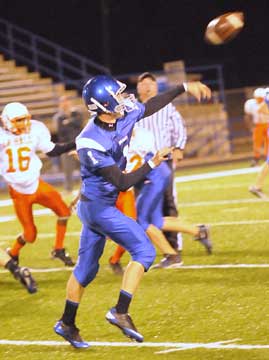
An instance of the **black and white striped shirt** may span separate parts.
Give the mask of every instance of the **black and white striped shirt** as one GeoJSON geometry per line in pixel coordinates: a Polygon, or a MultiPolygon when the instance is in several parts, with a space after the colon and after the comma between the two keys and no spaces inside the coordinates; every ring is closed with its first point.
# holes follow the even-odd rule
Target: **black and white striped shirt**
{"type": "Polygon", "coordinates": [[[183,150],[185,146],[187,138],[187,133],[183,118],[176,109],[172,103],[170,103],[152,115],[142,119],[136,123],[136,127],[141,127],[151,131],[154,135],[156,146],[156,150],[159,150],[165,147],[169,147],[174,146],[183,150]]]}

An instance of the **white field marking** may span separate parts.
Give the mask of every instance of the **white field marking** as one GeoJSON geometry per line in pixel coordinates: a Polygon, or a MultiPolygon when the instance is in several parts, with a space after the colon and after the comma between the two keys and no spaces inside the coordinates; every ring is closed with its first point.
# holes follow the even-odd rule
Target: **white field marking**
{"type": "MultiPolygon", "coordinates": [[[[0,244],[5,242],[3,241],[5,240],[9,240],[18,236],[18,232],[17,234],[5,235],[0,235],[0,244]]],[[[37,236],[37,238],[55,238],[55,233],[38,233],[37,236]]],[[[66,237],[78,237],[80,236],[80,232],[67,232],[66,235],[66,237]]]]}
{"type": "Polygon", "coordinates": [[[11,199],[6,199],[4,200],[0,200],[0,207],[4,207],[11,206],[13,203],[11,199]]]}
{"type": "Polygon", "coordinates": [[[269,202],[269,197],[268,200],[256,198],[247,198],[245,199],[224,200],[208,201],[191,202],[181,203],[179,201],[179,207],[199,207],[206,206],[225,205],[239,204],[256,203],[260,203],[269,202]]]}
{"type": "MultiPolygon", "coordinates": [[[[242,225],[265,224],[269,223],[269,219],[263,219],[253,220],[249,219],[251,220],[231,221],[217,222],[213,222],[209,223],[210,227],[220,226],[235,225],[242,225]]],[[[0,244],[4,244],[5,240],[9,240],[16,237],[19,234],[12,234],[8,235],[0,235],[0,244]]],[[[53,238],[55,237],[55,233],[38,233],[37,238],[53,238]]],[[[80,236],[80,232],[67,232],[65,237],[78,237],[80,236]]]]}
{"type": "Polygon", "coordinates": [[[214,349],[228,350],[233,349],[245,350],[260,349],[269,349],[269,345],[261,345],[239,344],[235,344],[233,343],[241,339],[235,339],[233,340],[222,341],[210,343],[186,343],[185,346],[178,346],[174,348],[166,350],[155,352],[155,354],[165,354],[177,351],[187,350],[191,350],[199,348],[214,349]]]}
{"type": "MultiPolygon", "coordinates": [[[[181,207],[200,207],[204,206],[225,205],[237,204],[246,203],[258,203],[269,202],[269,200],[257,199],[253,198],[255,199],[246,199],[226,200],[208,201],[204,201],[185,203],[179,203],[180,208],[181,207]]],[[[49,215],[49,216],[56,215],[49,209],[38,209],[33,212],[34,216],[42,216],[49,215]]],[[[16,215],[8,215],[6,216],[0,216],[0,223],[3,222],[16,221],[17,219],[16,215]]]]}
{"type": "MultiPolygon", "coordinates": [[[[37,209],[39,210],[34,210],[33,214],[36,216],[52,215],[56,215],[49,209],[37,209]]],[[[9,215],[5,216],[1,216],[0,218],[0,222],[16,221],[15,220],[17,219],[16,215],[9,215]]]]}
{"type": "Polygon", "coordinates": [[[236,169],[207,173],[191,175],[181,176],[175,178],[175,182],[178,183],[186,182],[190,181],[199,180],[211,179],[215,178],[231,176],[247,174],[256,173],[260,171],[262,167],[255,167],[253,168],[248,168],[236,169]]]}
{"type": "MultiPolygon", "coordinates": [[[[265,264],[225,264],[203,265],[183,265],[175,266],[172,268],[165,269],[165,271],[169,270],[170,271],[177,269],[188,270],[192,270],[213,269],[252,269],[265,268],[269,268],[269,264],[267,263],[263,263],[265,264]]],[[[41,269],[35,268],[37,269],[30,268],[31,272],[34,273],[45,273],[64,272],[68,272],[73,271],[74,267],[60,267],[58,268],[45,268],[41,269]]],[[[8,270],[0,269],[0,275],[2,274],[9,273],[9,271],[8,270]]],[[[154,272],[159,271],[155,269],[151,269],[150,272],[154,272]]]]}
{"type": "MultiPolygon", "coordinates": [[[[142,343],[128,342],[106,342],[88,341],[89,345],[95,347],[116,347],[149,348],[158,348],[162,347],[167,348],[173,348],[165,351],[168,352],[183,350],[189,350],[198,348],[213,349],[238,349],[242,350],[263,349],[269,349],[269,345],[265,344],[265,345],[238,344],[231,343],[238,340],[236,339],[234,340],[222,341],[210,343],[180,343],[166,342],[146,342],[142,343]]],[[[57,341],[38,341],[16,340],[10,340],[2,339],[0,341],[0,345],[19,346],[54,346],[52,347],[61,346],[70,346],[69,342],[57,341]]],[[[161,354],[165,352],[156,352],[156,354],[161,354]]]]}
{"type": "Polygon", "coordinates": [[[248,225],[261,224],[265,224],[269,223],[269,219],[265,219],[261,220],[247,220],[237,221],[233,221],[217,222],[208,224],[212,227],[217,226],[227,226],[232,225],[230,226],[237,225],[248,225]]]}
{"type": "MultiPolygon", "coordinates": [[[[74,267],[60,267],[58,268],[45,268],[41,269],[35,268],[37,269],[30,268],[30,269],[32,273],[46,273],[63,272],[68,272],[73,271],[74,267]]],[[[9,273],[9,271],[7,270],[0,269],[0,274],[7,273],[9,273]]]]}
{"type": "Polygon", "coordinates": [[[205,190],[215,190],[222,189],[226,190],[227,189],[238,188],[245,189],[247,190],[250,184],[248,183],[250,182],[235,182],[237,183],[232,183],[228,185],[227,184],[223,184],[215,183],[216,184],[208,183],[198,183],[194,185],[192,182],[191,184],[185,183],[178,183],[177,186],[178,189],[186,191],[186,190],[193,191],[194,187],[196,189],[198,188],[200,191],[205,190]]]}

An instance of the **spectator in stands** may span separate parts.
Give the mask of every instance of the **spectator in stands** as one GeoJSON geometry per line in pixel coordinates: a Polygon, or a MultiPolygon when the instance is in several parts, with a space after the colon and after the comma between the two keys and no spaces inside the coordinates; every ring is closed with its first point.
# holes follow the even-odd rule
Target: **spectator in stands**
{"type": "Polygon", "coordinates": [[[263,152],[266,158],[268,149],[268,139],[267,135],[269,119],[269,111],[267,106],[265,102],[265,89],[261,88],[257,88],[253,94],[254,98],[247,100],[244,105],[245,119],[248,126],[251,130],[253,135],[253,159],[250,166],[257,166],[259,162],[261,155],[261,149],[263,146],[263,152]]]}
{"type": "MultiPolygon", "coordinates": [[[[53,117],[55,124],[56,129],[57,127],[58,141],[62,143],[73,141],[80,132],[83,126],[83,115],[79,108],[73,106],[71,99],[66,96],[62,96],[59,100],[59,109],[57,113],[53,117]]],[[[66,192],[72,192],[73,188],[73,173],[76,168],[78,168],[79,164],[78,160],[75,156],[71,156],[67,154],[61,154],[61,160],[62,168],[65,176],[64,187],[66,192]]]]}

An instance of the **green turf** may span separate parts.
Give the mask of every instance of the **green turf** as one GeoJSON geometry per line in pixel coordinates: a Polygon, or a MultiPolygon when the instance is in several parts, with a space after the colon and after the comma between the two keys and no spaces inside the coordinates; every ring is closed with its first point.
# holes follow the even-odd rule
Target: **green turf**
{"type": "MultiPolygon", "coordinates": [[[[268,345],[269,304],[267,300],[269,293],[269,268],[211,268],[209,269],[193,269],[153,270],[146,274],[131,306],[130,311],[138,328],[144,334],[146,342],[168,342],[207,343],[237,339],[236,344],[268,345]]],[[[193,242],[190,236],[184,236],[184,249],[183,256],[185,265],[202,264],[210,265],[219,264],[268,264],[269,246],[268,238],[269,230],[269,223],[261,222],[268,219],[268,203],[254,199],[247,189],[257,175],[251,174],[183,183],[177,185],[180,215],[191,223],[210,223],[214,248],[213,255],[207,256],[202,246],[198,242],[193,242]],[[235,202],[227,205],[219,202],[227,200],[235,202]],[[247,223],[251,221],[261,221],[256,224],[247,223]]],[[[17,340],[47,340],[62,341],[53,332],[52,327],[63,311],[66,284],[70,272],[34,273],[39,286],[39,293],[30,296],[6,273],[0,273],[0,310],[1,314],[0,331],[0,339],[17,340]]],[[[269,349],[250,350],[226,349],[191,349],[162,354],[155,353],[166,349],[162,347],[155,348],[93,347],[87,350],[76,351],[70,346],[55,347],[0,345],[0,359],[13,358],[17,360],[62,359],[206,359],[214,360],[225,359],[269,359],[269,349]]],[[[117,329],[106,323],[104,317],[107,310],[116,303],[121,278],[113,276],[106,262],[114,249],[114,244],[109,240],[101,261],[101,267],[97,278],[87,289],[79,310],[77,323],[84,338],[90,341],[129,341],[117,329]]],[[[61,267],[60,263],[48,259],[53,242],[53,237],[39,238],[34,245],[29,245],[22,251],[21,264],[36,268],[61,267]]],[[[21,228],[16,221],[0,223],[1,235],[10,236],[10,239],[0,240],[2,247],[9,246],[21,228]]],[[[36,217],[36,224],[40,234],[49,234],[54,232],[55,220],[53,216],[36,217]]],[[[66,246],[72,255],[76,254],[78,243],[78,236],[67,235],[66,246]]],[[[77,218],[73,215],[68,228],[68,232],[80,232],[80,224],[77,218]]],[[[13,214],[12,207],[0,207],[0,216],[13,214]]],[[[216,168],[208,167],[195,172],[217,171],[216,168]]],[[[122,261],[125,266],[129,259],[127,253],[122,261]]],[[[217,170],[230,169],[232,165],[228,164],[217,170]]],[[[8,198],[6,194],[1,194],[1,199],[8,198]]],[[[157,261],[162,257],[158,252],[157,261]]],[[[267,179],[265,191],[269,184],[267,179]]],[[[241,167],[247,166],[242,162],[241,167]]]]}

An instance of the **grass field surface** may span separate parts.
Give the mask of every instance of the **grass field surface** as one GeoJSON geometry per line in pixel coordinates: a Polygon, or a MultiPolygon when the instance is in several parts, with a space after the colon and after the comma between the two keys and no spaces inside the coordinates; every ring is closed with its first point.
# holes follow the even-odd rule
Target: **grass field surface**
{"type": "MultiPolygon", "coordinates": [[[[256,198],[248,192],[248,186],[255,181],[256,174],[244,174],[177,183],[179,214],[191,223],[210,223],[214,250],[211,256],[207,255],[203,247],[184,234],[183,267],[169,270],[151,270],[145,276],[130,308],[130,312],[145,341],[142,345],[131,342],[116,328],[107,323],[104,317],[108,309],[116,303],[121,279],[112,274],[107,262],[115,246],[111,240],[107,243],[97,278],[87,289],[78,312],[77,323],[85,340],[92,342],[92,346],[86,350],[75,350],[53,332],[53,325],[62,314],[65,297],[65,286],[71,270],[62,269],[61,263],[49,257],[54,238],[55,217],[47,213],[36,217],[39,236],[34,245],[28,245],[21,251],[21,264],[31,267],[38,284],[39,292],[31,296],[4,270],[0,270],[0,359],[32,360],[53,359],[186,359],[217,359],[269,359],[269,353],[269,255],[269,203],[256,198]]],[[[20,224],[13,219],[1,223],[1,217],[14,215],[12,205],[0,206],[0,246],[4,248],[10,245],[20,230],[20,224]]],[[[72,256],[76,257],[81,224],[74,214],[69,223],[65,245],[72,256]]],[[[246,163],[218,166],[180,171],[177,176],[212,172],[247,167],[246,163]]],[[[129,258],[126,253],[122,260],[123,266],[128,263],[129,258]]],[[[0,200],[8,199],[8,194],[1,193],[0,200]]],[[[264,191],[269,193],[269,178],[264,191]]],[[[161,259],[159,252],[156,261],[161,259]]]]}

